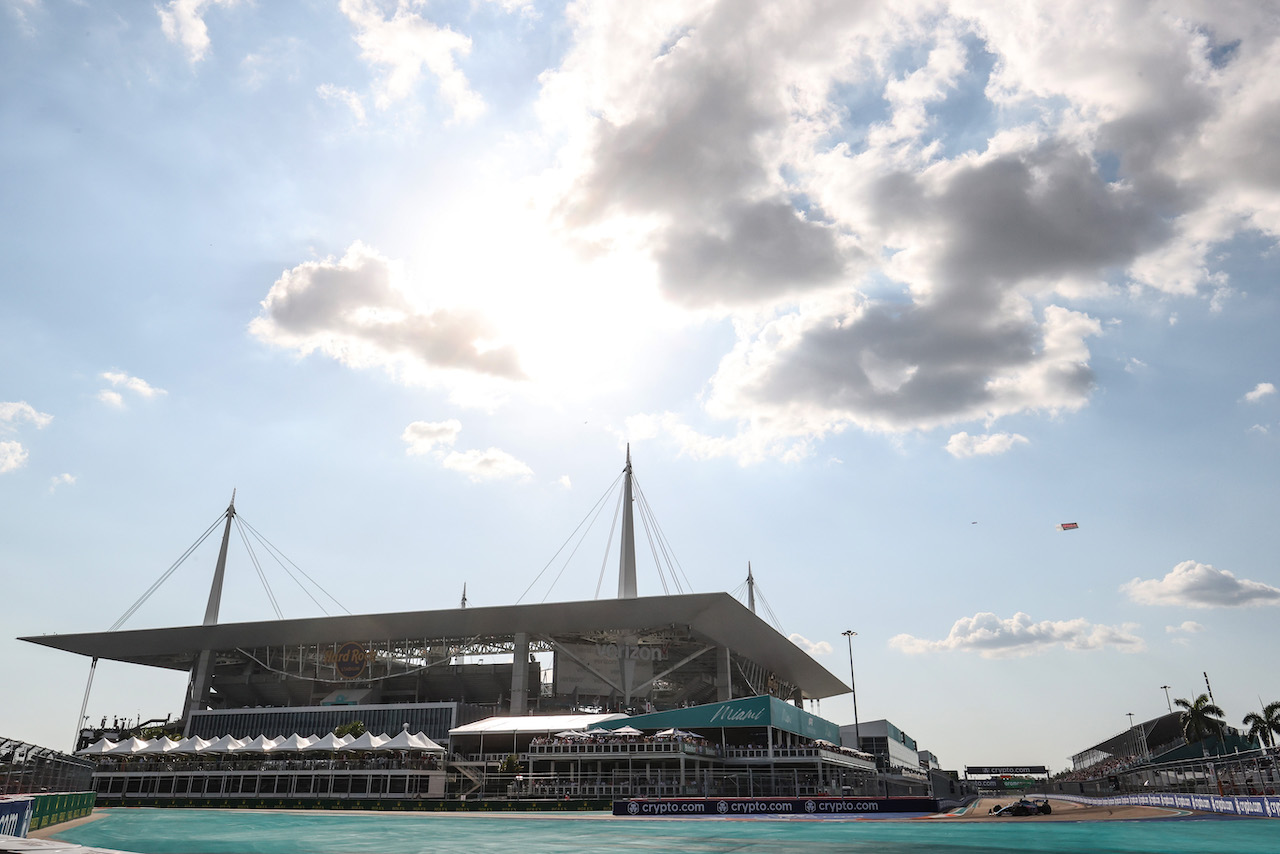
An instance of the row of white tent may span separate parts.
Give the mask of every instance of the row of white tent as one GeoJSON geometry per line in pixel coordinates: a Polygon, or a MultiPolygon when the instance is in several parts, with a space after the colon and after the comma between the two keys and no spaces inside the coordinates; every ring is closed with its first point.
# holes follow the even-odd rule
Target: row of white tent
{"type": "Polygon", "coordinates": [[[251,739],[237,739],[227,735],[214,740],[208,740],[194,736],[177,741],[164,737],[148,740],[133,737],[117,743],[105,738],[75,752],[77,756],[120,756],[145,755],[282,753],[286,752],[311,753],[339,751],[344,752],[371,751],[404,751],[446,753],[445,749],[421,732],[413,734],[405,730],[394,736],[366,733],[356,738],[349,736],[338,737],[331,733],[319,738],[294,734],[286,738],[273,739],[261,736],[251,739]]]}

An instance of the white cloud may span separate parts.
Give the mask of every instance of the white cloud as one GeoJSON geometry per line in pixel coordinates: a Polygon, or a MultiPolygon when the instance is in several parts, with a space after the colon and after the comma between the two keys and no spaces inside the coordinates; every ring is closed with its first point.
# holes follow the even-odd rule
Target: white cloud
{"type": "Polygon", "coordinates": [[[9,0],[5,5],[9,13],[13,16],[24,36],[30,38],[35,36],[37,30],[28,17],[29,13],[33,12],[40,8],[40,0],[9,0]]]}
{"type": "Polygon", "coordinates": [[[1245,394],[1244,399],[1249,402],[1256,402],[1270,395],[1276,394],[1276,389],[1274,384],[1267,382],[1260,382],[1252,390],[1245,394]]]}
{"type": "Polygon", "coordinates": [[[534,0],[481,0],[484,2],[498,6],[505,12],[509,14],[518,14],[528,18],[537,18],[539,15],[534,0]]]}
{"type": "Polygon", "coordinates": [[[53,416],[36,410],[23,400],[15,402],[0,402],[0,427],[12,429],[16,423],[25,421],[34,424],[39,430],[53,421],[53,416]]]}
{"type": "Polygon", "coordinates": [[[342,257],[302,263],[280,275],[261,304],[262,313],[250,323],[250,332],[265,342],[306,355],[318,350],[352,368],[381,367],[405,383],[451,385],[456,391],[465,384],[490,389],[493,396],[501,396],[496,383],[524,378],[513,349],[496,341],[490,322],[474,311],[444,308],[426,309],[417,306],[402,289],[400,266],[357,240],[342,257]]]}
{"type": "Polygon", "coordinates": [[[414,421],[405,428],[401,438],[407,443],[406,453],[410,455],[425,455],[440,446],[452,446],[461,430],[461,424],[456,418],[441,422],[414,421]]]}
{"type": "Polygon", "coordinates": [[[571,480],[568,475],[561,475],[556,481],[557,484],[567,490],[572,488],[571,480]]]}
{"type": "Polygon", "coordinates": [[[705,314],[732,316],[738,338],[702,397],[707,414],[726,423],[713,432],[657,415],[691,454],[802,456],[813,441],[847,428],[900,433],[1021,414],[1074,412],[1087,404],[1095,387],[1089,340],[1103,329],[1073,301],[1121,291],[1204,298],[1218,311],[1232,284],[1214,266],[1215,247],[1249,230],[1280,237],[1280,174],[1266,155],[1280,98],[1266,82],[1280,65],[1280,25],[1260,10],[1197,4],[1024,4],[1011,12],[1005,3],[800,4],[785,15],[747,14],[713,2],[608,3],[583,1],[567,15],[575,38],[561,65],[544,74],[539,114],[549,137],[565,140],[558,167],[544,176],[562,229],[593,252],[633,250],[652,261],[657,286],[669,302],[705,314]],[[979,123],[961,133],[947,117],[961,106],[979,123]],[[874,110],[847,98],[851,89],[877,101],[874,110]]]}
{"type": "Polygon", "coordinates": [[[1192,634],[1204,631],[1204,626],[1196,622],[1188,620],[1176,626],[1165,626],[1166,633],[1177,633],[1192,634]]]}
{"type": "Polygon", "coordinates": [[[182,45],[186,50],[189,61],[194,64],[200,61],[206,56],[210,46],[209,30],[202,16],[208,7],[217,5],[226,6],[235,5],[239,0],[171,0],[166,7],[157,7],[163,33],[170,42],[182,45]]]}
{"type": "Polygon", "coordinates": [[[793,633],[789,635],[789,640],[806,651],[809,655],[814,656],[828,655],[832,653],[833,649],[830,643],[825,641],[812,642],[798,633],[793,633]]]}
{"type": "Polygon", "coordinates": [[[1131,357],[1125,362],[1124,369],[1125,371],[1131,373],[1137,373],[1140,371],[1145,370],[1148,366],[1145,362],[1135,357],[1131,357]]]}
{"type": "Polygon", "coordinates": [[[443,460],[443,467],[464,473],[473,482],[508,479],[524,479],[532,476],[533,472],[527,465],[509,454],[496,448],[490,448],[484,451],[476,450],[449,453],[443,460]]]}
{"type": "Polygon", "coordinates": [[[946,639],[933,641],[917,638],[908,634],[900,634],[890,639],[889,645],[907,654],[920,654],[955,651],[976,652],[984,658],[1011,658],[1037,654],[1059,645],[1071,650],[1093,650],[1111,647],[1126,653],[1140,652],[1145,649],[1145,642],[1133,633],[1137,625],[1108,626],[1091,623],[1081,618],[1071,620],[1034,622],[1026,613],[1018,612],[1012,618],[1002,619],[990,612],[983,612],[957,620],[946,639]]]}
{"type": "Polygon", "coordinates": [[[0,441],[0,473],[6,473],[22,467],[28,459],[28,453],[18,441],[0,441]]]}
{"type": "Polygon", "coordinates": [[[124,408],[124,403],[123,396],[118,392],[108,389],[102,389],[96,396],[98,400],[105,404],[114,408],[124,408]]]}
{"type": "Polygon", "coordinates": [[[76,477],[68,473],[64,473],[53,476],[50,480],[50,493],[54,492],[59,486],[66,485],[73,485],[76,481],[76,477]]]}
{"type": "Polygon", "coordinates": [[[349,89],[326,83],[317,87],[317,92],[325,101],[343,104],[352,113],[357,125],[364,125],[366,121],[366,113],[363,102],[359,94],[349,89]]]}
{"type": "Polygon", "coordinates": [[[1230,572],[1191,560],[1178,563],[1164,578],[1144,580],[1136,577],[1119,589],[1139,604],[1197,608],[1238,607],[1273,604],[1280,604],[1280,589],[1260,582],[1238,579],[1230,572]]]}
{"type": "Polygon", "coordinates": [[[101,374],[102,378],[106,380],[116,387],[123,388],[141,397],[149,399],[167,394],[166,390],[152,386],[146,381],[140,378],[131,376],[122,372],[107,371],[101,374]]]}
{"type": "Polygon", "coordinates": [[[1010,450],[1016,445],[1029,443],[1028,439],[1018,434],[999,433],[971,436],[965,431],[950,436],[945,449],[956,458],[964,458],[982,455],[1000,455],[1010,450]]]}
{"type": "Polygon", "coordinates": [[[341,0],[340,9],[356,29],[355,39],[362,51],[361,57],[372,65],[386,70],[377,88],[375,103],[381,110],[411,96],[425,69],[436,78],[439,94],[450,105],[454,120],[472,120],[485,110],[483,99],[471,89],[466,77],[457,66],[455,56],[465,56],[470,52],[471,39],[446,27],[440,27],[411,10],[414,4],[400,0],[391,18],[385,18],[381,10],[367,0],[341,0]]]}

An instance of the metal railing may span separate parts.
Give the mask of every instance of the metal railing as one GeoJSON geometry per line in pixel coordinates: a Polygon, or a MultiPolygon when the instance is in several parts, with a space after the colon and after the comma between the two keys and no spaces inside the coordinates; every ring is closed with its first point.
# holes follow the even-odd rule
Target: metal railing
{"type": "Polygon", "coordinates": [[[18,794],[89,791],[92,787],[93,763],[67,754],[14,739],[0,738],[0,794],[18,794]]]}

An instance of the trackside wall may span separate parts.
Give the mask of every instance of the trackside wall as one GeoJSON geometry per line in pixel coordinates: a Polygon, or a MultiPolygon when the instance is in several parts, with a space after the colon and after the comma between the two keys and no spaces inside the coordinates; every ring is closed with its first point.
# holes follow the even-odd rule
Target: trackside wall
{"type": "Polygon", "coordinates": [[[1092,797],[1052,793],[1047,795],[1042,794],[1035,797],[1048,797],[1088,805],[1133,805],[1195,810],[1229,815],[1268,818],[1280,818],[1280,796],[1223,796],[1176,793],[1147,793],[1097,797],[1092,797]]]}

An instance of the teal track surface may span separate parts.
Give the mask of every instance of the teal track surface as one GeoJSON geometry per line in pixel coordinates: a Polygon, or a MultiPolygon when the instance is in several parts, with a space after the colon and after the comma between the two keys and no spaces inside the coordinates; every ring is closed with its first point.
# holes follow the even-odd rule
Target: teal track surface
{"type": "Polygon", "coordinates": [[[109,809],[102,818],[56,834],[57,839],[91,846],[152,854],[420,854],[484,854],[558,854],[646,852],[804,852],[810,854],[837,852],[962,854],[1030,852],[1073,854],[1272,854],[1280,850],[1280,820],[1212,818],[1157,819],[1140,821],[984,823],[941,819],[895,822],[869,820],[669,819],[526,817],[467,814],[363,814],[154,809],[109,809]]]}

